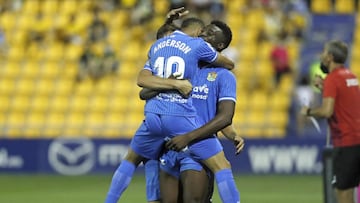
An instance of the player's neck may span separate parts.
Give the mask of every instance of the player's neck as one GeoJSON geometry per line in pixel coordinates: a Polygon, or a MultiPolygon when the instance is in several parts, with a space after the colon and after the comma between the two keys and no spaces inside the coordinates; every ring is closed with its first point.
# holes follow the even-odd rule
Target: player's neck
{"type": "Polygon", "coordinates": [[[344,67],[344,64],[335,63],[331,63],[333,64],[330,64],[329,68],[329,72],[333,72],[332,71],[337,69],[340,68],[344,67]]]}

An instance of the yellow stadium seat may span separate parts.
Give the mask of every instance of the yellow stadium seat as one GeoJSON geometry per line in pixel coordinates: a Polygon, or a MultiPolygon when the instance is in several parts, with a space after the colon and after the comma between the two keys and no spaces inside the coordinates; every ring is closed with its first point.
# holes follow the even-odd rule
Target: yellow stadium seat
{"type": "Polygon", "coordinates": [[[135,0],[119,0],[122,6],[126,8],[133,8],[135,5],[137,1],[135,0]]]}
{"type": "Polygon", "coordinates": [[[23,14],[19,16],[18,15],[17,24],[17,32],[19,32],[19,30],[25,31],[29,32],[28,31],[33,28],[34,25],[36,25],[36,20],[34,15],[32,14],[23,14]]]}
{"type": "Polygon", "coordinates": [[[85,113],[71,112],[70,112],[65,116],[65,123],[67,127],[75,129],[75,128],[79,129],[83,129],[85,118],[86,120],[85,113]]]}
{"type": "Polygon", "coordinates": [[[40,77],[45,78],[49,80],[52,80],[56,78],[61,74],[62,70],[56,65],[58,63],[48,62],[44,62],[46,63],[42,64],[40,72],[40,77]]]}
{"type": "Polygon", "coordinates": [[[4,12],[1,16],[1,21],[0,19],[1,25],[1,27],[7,32],[13,31],[16,25],[16,19],[17,17],[15,13],[13,12],[8,11],[4,12]]]}
{"type": "Polygon", "coordinates": [[[21,74],[23,78],[26,78],[33,79],[39,76],[40,68],[40,64],[35,61],[28,61],[23,67],[21,71],[21,74]]]}
{"type": "MultiPolygon", "coordinates": [[[[253,31],[251,32],[255,32],[264,28],[265,24],[265,18],[263,10],[259,9],[255,9],[249,11],[244,19],[244,25],[247,29],[253,31]]],[[[257,35],[253,36],[256,37],[257,35]]]]}
{"type": "Polygon", "coordinates": [[[86,80],[81,82],[74,86],[75,90],[75,91],[77,95],[87,96],[91,94],[94,90],[94,86],[92,81],[90,80],[86,80]]]}
{"type": "Polygon", "coordinates": [[[20,63],[12,61],[7,61],[4,66],[0,69],[1,75],[0,77],[11,79],[13,78],[17,78],[19,75],[22,69],[20,63]]]}
{"type": "Polygon", "coordinates": [[[248,110],[250,105],[249,96],[247,94],[243,94],[239,95],[238,93],[237,97],[236,106],[236,110],[239,111],[244,111],[248,110]]]}
{"type": "Polygon", "coordinates": [[[38,80],[36,83],[36,91],[35,89],[36,95],[40,95],[47,96],[53,95],[56,93],[54,92],[55,86],[54,81],[49,79],[41,79],[43,80],[38,80]]]}
{"type": "Polygon", "coordinates": [[[105,121],[105,128],[112,129],[116,128],[126,123],[127,121],[127,115],[126,115],[122,113],[110,113],[106,116],[105,121]]]}
{"type": "Polygon", "coordinates": [[[68,97],[67,97],[60,95],[55,95],[50,102],[50,106],[51,112],[62,113],[66,113],[69,109],[69,101],[68,97]]]}
{"type": "Polygon", "coordinates": [[[287,111],[290,105],[290,96],[282,93],[280,92],[275,92],[270,96],[269,101],[270,109],[274,110],[275,111],[287,111]]]}
{"type": "Polygon", "coordinates": [[[73,92],[73,88],[75,84],[74,83],[73,81],[67,80],[60,80],[55,83],[54,93],[58,95],[69,95],[73,92]]]}
{"type": "Polygon", "coordinates": [[[280,81],[279,88],[278,86],[279,91],[289,95],[293,89],[294,85],[294,79],[292,74],[285,74],[287,75],[283,75],[280,81]]]}
{"type": "Polygon", "coordinates": [[[38,13],[40,9],[40,5],[38,0],[28,0],[23,2],[22,11],[25,14],[30,14],[34,15],[38,13]]]}
{"type": "Polygon", "coordinates": [[[22,47],[11,47],[8,52],[8,56],[7,56],[9,60],[14,61],[19,61],[23,59],[24,57],[25,49],[22,47]]]}
{"type": "Polygon", "coordinates": [[[66,0],[64,1],[60,1],[59,10],[62,14],[69,15],[70,15],[76,12],[77,10],[78,2],[76,1],[70,0],[66,0]]]}
{"type": "Polygon", "coordinates": [[[80,58],[83,52],[83,47],[78,45],[68,45],[65,50],[67,51],[64,54],[64,59],[68,61],[75,61],[77,62],[80,58]]]}
{"type": "Polygon", "coordinates": [[[43,96],[35,96],[37,97],[33,97],[30,103],[30,106],[29,111],[33,113],[33,112],[38,113],[42,112],[40,113],[48,112],[50,109],[50,103],[51,99],[49,97],[43,96]]]}
{"type": "Polygon", "coordinates": [[[169,6],[169,1],[165,0],[158,0],[153,2],[154,5],[153,5],[155,13],[156,14],[165,15],[168,11],[170,4],[169,6]]]}
{"type": "Polygon", "coordinates": [[[66,63],[62,65],[63,69],[62,70],[62,75],[67,78],[70,78],[75,79],[75,77],[77,74],[79,70],[79,64],[77,62],[73,62],[67,61],[66,63]]]}
{"type": "Polygon", "coordinates": [[[274,46],[272,43],[268,42],[262,42],[262,43],[257,46],[259,46],[258,49],[258,53],[257,53],[259,58],[262,60],[269,60],[271,52],[271,51],[274,46]]]}
{"type": "Polygon", "coordinates": [[[52,45],[50,45],[49,49],[47,49],[45,56],[44,56],[46,60],[51,61],[57,61],[62,59],[63,58],[64,50],[64,45],[61,43],[56,43],[52,45]]]}
{"type": "Polygon", "coordinates": [[[50,1],[43,1],[41,4],[41,9],[44,14],[51,14],[58,13],[58,1],[56,0],[52,0],[50,1]]]}
{"type": "Polygon", "coordinates": [[[13,112],[25,113],[26,112],[29,110],[30,102],[30,98],[27,96],[19,95],[17,95],[13,97],[10,104],[10,110],[13,112]]]}
{"type": "Polygon", "coordinates": [[[109,104],[109,109],[111,109],[111,112],[120,113],[121,113],[125,112],[130,104],[126,98],[121,96],[122,97],[117,97],[113,96],[109,101],[108,106],[109,104]]]}
{"type": "Polygon", "coordinates": [[[10,45],[17,47],[24,47],[27,42],[28,34],[26,30],[22,30],[18,29],[6,38],[9,38],[7,39],[10,45]]]}
{"type": "Polygon", "coordinates": [[[65,114],[63,113],[49,113],[47,117],[46,116],[46,121],[44,122],[47,129],[59,129],[63,127],[65,120],[65,114]]]}
{"type": "Polygon", "coordinates": [[[5,115],[5,111],[6,113],[9,109],[10,104],[11,102],[11,98],[6,95],[0,94],[0,115],[5,115]]]}
{"type": "Polygon", "coordinates": [[[244,60],[246,61],[250,60],[254,60],[257,55],[257,47],[255,43],[253,43],[250,41],[251,42],[242,43],[242,45],[240,51],[240,60],[244,60]]]}
{"type": "Polygon", "coordinates": [[[92,96],[94,97],[90,99],[90,106],[92,111],[95,112],[105,112],[107,110],[108,104],[107,99],[103,97],[92,96]]]}
{"type": "Polygon", "coordinates": [[[332,4],[330,0],[312,0],[311,3],[311,11],[315,13],[330,13],[332,9],[332,4]]]}
{"type": "Polygon", "coordinates": [[[45,112],[41,112],[35,113],[36,112],[28,114],[28,115],[26,119],[26,125],[31,128],[36,128],[43,127],[47,117],[45,112]]]}
{"type": "Polygon", "coordinates": [[[21,129],[25,124],[26,118],[26,114],[21,112],[12,112],[8,114],[7,125],[10,126],[15,129],[21,129]]]}
{"type": "Polygon", "coordinates": [[[336,0],[335,3],[335,12],[338,13],[347,14],[354,13],[355,11],[355,1],[353,0],[336,0]]]}
{"type": "MultiPolygon", "coordinates": [[[[3,134],[4,132],[3,128],[4,129],[7,118],[8,117],[6,113],[2,112],[2,110],[0,106],[0,129],[3,134]]],[[[1,100],[0,103],[1,105],[1,100]]]]}
{"type": "Polygon", "coordinates": [[[249,99],[249,107],[253,110],[263,111],[267,109],[268,107],[268,94],[267,96],[266,92],[260,91],[256,91],[252,93],[249,99]]]}
{"type": "Polygon", "coordinates": [[[71,97],[71,101],[69,105],[70,111],[75,112],[83,113],[91,111],[91,110],[93,107],[89,105],[89,101],[88,97],[78,95],[80,96],[71,97]]]}
{"type": "Polygon", "coordinates": [[[288,122],[288,112],[286,111],[271,111],[269,114],[267,121],[267,126],[269,126],[271,128],[285,128],[287,126],[288,122]]]}
{"type": "Polygon", "coordinates": [[[36,89],[36,85],[35,87],[36,81],[32,79],[20,79],[22,80],[18,80],[15,89],[16,94],[20,95],[29,96],[33,95],[37,90],[36,89]]]}
{"type": "Polygon", "coordinates": [[[6,96],[12,95],[15,89],[16,85],[16,83],[17,81],[11,78],[4,78],[0,80],[0,93],[3,95],[8,95],[6,96]]]}

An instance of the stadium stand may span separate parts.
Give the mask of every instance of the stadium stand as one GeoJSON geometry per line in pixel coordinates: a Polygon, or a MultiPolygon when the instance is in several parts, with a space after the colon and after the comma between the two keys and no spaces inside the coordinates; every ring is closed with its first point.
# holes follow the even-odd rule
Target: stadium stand
{"type": "MultiPolygon", "coordinates": [[[[9,6],[0,13],[0,27],[4,34],[4,39],[0,72],[0,122],[1,136],[10,137],[53,137],[62,136],[117,137],[122,136],[131,137],[143,118],[143,102],[138,99],[139,89],[136,85],[136,76],[145,62],[148,48],[154,39],[156,28],[162,23],[169,6],[168,0],[155,1],[151,17],[134,22],[137,4],[135,0],[118,0],[114,7],[106,7],[97,8],[101,20],[105,22],[108,32],[103,41],[91,45],[93,51],[100,55],[108,43],[112,46],[119,64],[116,72],[105,75],[98,80],[86,79],[79,82],[75,80],[79,70],[79,60],[84,50],[89,28],[92,22],[94,8],[100,5],[97,1],[80,1],[75,4],[73,0],[51,0],[47,1],[31,0],[24,0],[20,6],[9,6]]],[[[272,39],[278,28],[270,22],[278,17],[271,12],[279,13],[275,9],[285,9],[272,5],[252,3],[261,1],[231,0],[224,0],[225,19],[235,33],[231,47],[236,50],[237,66],[234,72],[238,80],[238,100],[233,123],[241,135],[251,138],[266,137],[285,137],[289,123],[289,111],[292,101],[292,92],[299,67],[298,62],[302,41],[298,34],[308,26],[308,17],[300,12],[279,10],[280,15],[289,14],[280,18],[282,26],[289,35],[286,46],[289,55],[292,73],[282,78],[278,86],[275,86],[273,80],[274,74],[269,55],[274,44],[272,39]],[[270,34],[264,37],[264,33],[270,34]]],[[[332,12],[341,13],[354,13],[355,7],[352,0],[337,0],[333,6],[330,0],[313,0],[309,6],[313,13],[327,14],[332,12]]],[[[359,61],[360,29],[357,25],[352,55],[351,65],[356,73],[360,73],[359,61]]]]}

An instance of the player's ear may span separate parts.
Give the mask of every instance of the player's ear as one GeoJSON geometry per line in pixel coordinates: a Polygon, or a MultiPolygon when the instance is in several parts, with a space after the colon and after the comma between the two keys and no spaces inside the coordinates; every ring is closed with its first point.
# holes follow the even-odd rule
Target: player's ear
{"type": "Polygon", "coordinates": [[[219,51],[220,50],[223,50],[225,48],[225,44],[223,43],[218,43],[217,47],[219,51]]]}

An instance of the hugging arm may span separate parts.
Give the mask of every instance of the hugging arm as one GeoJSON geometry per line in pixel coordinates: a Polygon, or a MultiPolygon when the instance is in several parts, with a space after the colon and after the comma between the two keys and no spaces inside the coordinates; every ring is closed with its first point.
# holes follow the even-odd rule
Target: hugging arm
{"type": "Polygon", "coordinates": [[[166,147],[179,151],[185,147],[191,142],[196,140],[200,140],[208,137],[211,135],[216,133],[232,123],[232,119],[234,112],[235,106],[235,102],[230,100],[225,100],[219,102],[216,116],[210,121],[201,127],[197,129],[183,135],[177,136],[176,136],[166,143],[166,147]]]}

